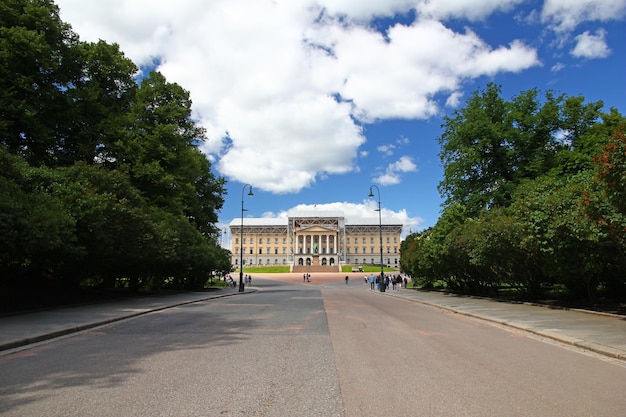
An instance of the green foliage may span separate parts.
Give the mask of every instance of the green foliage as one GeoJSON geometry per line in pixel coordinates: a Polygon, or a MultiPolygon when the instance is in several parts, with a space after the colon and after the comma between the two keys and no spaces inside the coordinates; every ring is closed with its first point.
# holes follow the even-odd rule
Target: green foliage
{"type": "Polygon", "coordinates": [[[584,206],[587,214],[601,232],[601,243],[603,250],[600,258],[605,266],[600,280],[610,293],[626,295],[626,175],[626,140],[623,133],[624,125],[622,124],[613,137],[604,147],[602,151],[594,160],[597,168],[593,182],[584,193],[584,206]]]}
{"type": "Polygon", "coordinates": [[[584,192],[590,184],[592,173],[587,171],[574,175],[555,178],[547,176],[522,185],[517,191],[517,198],[508,211],[524,225],[523,246],[541,268],[541,282],[564,284],[573,296],[593,298],[598,280],[602,272],[602,266],[598,259],[598,254],[602,249],[599,245],[601,233],[585,214],[582,197],[584,192]]]}
{"type": "MultiPolygon", "coordinates": [[[[536,90],[524,91],[507,103],[500,97],[501,89],[491,82],[484,91],[473,94],[465,108],[455,112],[454,117],[447,117],[444,126],[444,131],[439,140],[442,150],[440,154],[444,167],[444,179],[439,186],[440,191],[446,198],[445,207],[456,203],[465,205],[472,216],[480,215],[483,210],[495,207],[506,207],[512,202],[512,193],[521,182],[537,178],[555,169],[559,154],[566,151],[569,156],[572,149],[584,151],[590,148],[589,142],[584,140],[588,131],[600,117],[601,102],[583,104],[583,98],[556,97],[549,91],[541,104],[536,90]]],[[[584,161],[575,164],[584,166],[584,161]]]]}
{"type": "Polygon", "coordinates": [[[65,265],[80,256],[81,252],[74,231],[76,222],[65,209],[62,201],[49,191],[48,187],[59,180],[57,173],[47,168],[31,168],[22,158],[8,154],[4,148],[0,147],[0,274],[2,287],[21,286],[20,280],[36,281],[64,278],[62,273],[65,265]]]}
{"type": "Polygon", "coordinates": [[[137,68],[114,44],[81,42],[70,26],[60,21],[58,9],[51,0],[9,0],[0,4],[0,284],[4,296],[12,289],[27,288],[44,280],[52,286],[76,286],[87,282],[107,287],[122,283],[136,290],[142,287],[200,288],[213,272],[230,270],[229,252],[217,246],[215,223],[223,203],[225,179],[213,175],[211,164],[197,147],[205,138],[205,132],[191,117],[189,93],[176,84],[168,83],[161,73],[153,72],[138,85],[135,79],[137,68]]]}
{"type": "Polygon", "coordinates": [[[412,275],[415,282],[427,288],[441,282],[450,290],[468,293],[496,294],[500,288],[515,288],[527,297],[536,298],[549,286],[565,288],[570,297],[593,300],[601,289],[605,296],[626,297],[626,205],[626,147],[622,129],[625,119],[613,108],[607,115],[601,112],[602,102],[585,103],[582,97],[556,96],[549,91],[540,102],[537,90],[523,92],[508,102],[501,99],[499,86],[490,83],[486,89],[471,96],[465,107],[446,120],[440,139],[444,178],[438,189],[446,198],[442,216],[432,229],[410,236],[403,243],[401,255],[402,270],[412,275]]]}

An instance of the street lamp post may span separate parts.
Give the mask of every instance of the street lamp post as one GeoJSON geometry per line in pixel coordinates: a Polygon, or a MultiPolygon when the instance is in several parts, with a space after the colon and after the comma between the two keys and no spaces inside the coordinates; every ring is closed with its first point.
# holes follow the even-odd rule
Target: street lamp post
{"type": "Polygon", "coordinates": [[[244,292],[243,273],[243,245],[244,211],[246,211],[244,208],[244,193],[247,186],[249,190],[248,196],[253,196],[252,187],[250,184],[245,184],[242,189],[241,212],[241,218],[240,241],[240,263],[239,286],[239,292],[244,292]]]}
{"type": "Polygon", "coordinates": [[[378,207],[377,211],[379,212],[379,227],[380,249],[380,263],[381,271],[379,289],[380,287],[380,292],[385,292],[384,275],[383,252],[382,226],[381,209],[380,190],[375,184],[370,186],[369,198],[373,198],[374,196],[372,189],[374,188],[377,190],[378,200],[378,207]]]}

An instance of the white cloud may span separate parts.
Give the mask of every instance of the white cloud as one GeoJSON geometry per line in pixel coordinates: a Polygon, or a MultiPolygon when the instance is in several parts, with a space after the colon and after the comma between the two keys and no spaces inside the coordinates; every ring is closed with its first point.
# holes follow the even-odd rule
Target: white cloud
{"type": "MultiPolygon", "coordinates": [[[[513,40],[509,46],[493,47],[469,30],[464,33],[455,32],[433,18],[450,17],[482,18],[496,11],[507,10],[520,2],[487,0],[443,1],[390,0],[385,2],[356,0],[286,1],[256,0],[188,0],[173,2],[166,0],[110,0],[106,1],[58,0],[62,19],[70,23],[83,40],[117,42],[125,53],[139,66],[160,62],[158,69],[170,80],[191,92],[195,115],[207,129],[209,140],[203,148],[221,174],[232,180],[252,182],[260,189],[276,193],[296,192],[314,183],[317,179],[358,170],[354,165],[365,141],[361,124],[386,119],[425,119],[439,113],[441,104],[434,98],[442,93],[449,97],[448,106],[460,97],[462,83],[468,79],[505,72],[518,72],[540,64],[536,52],[520,41],[513,40]],[[409,25],[395,24],[383,34],[372,29],[369,23],[374,16],[388,16],[409,11],[416,6],[421,17],[409,25]]],[[[398,169],[387,172],[380,183],[392,183],[402,171],[398,169]]]]}
{"type": "Polygon", "coordinates": [[[346,17],[354,21],[368,22],[374,16],[389,16],[398,13],[404,13],[414,7],[414,0],[387,0],[383,1],[369,0],[319,0],[313,3],[329,15],[346,17]]]}
{"type": "Polygon", "coordinates": [[[463,93],[458,91],[456,91],[449,95],[449,96],[447,100],[446,101],[446,106],[453,108],[455,108],[459,106],[461,101],[462,96],[463,98],[463,93]]]}
{"type": "Polygon", "coordinates": [[[563,63],[559,62],[557,63],[551,67],[551,71],[554,72],[558,72],[564,69],[565,67],[565,65],[563,63]]]}
{"type": "Polygon", "coordinates": [[[402,156],[398,161],[387,166],[384,173],[375,178],[374,181],[375,182],[382,185],[392,185],[400,183],[401,179],[401,175],[404,173],[417,171],[417,166],[410,157],[406,156],[402,156]]]}
{"type": "Polygon", "coordinates": [[[395,149],[395,146],[390,144],[386,144],[388,145],[382,145],[377,147],[377,150],[383,154],[387,156],[392,156],[395,149]]]}
{"type": "Polygon", "coordinates": [[[396,142],[400,145],[406,145],[410,144],[410,139],[404,136],[400,136],[397,140],[396,142]]]}
{"type": "Polygon", "coordinates": [[[572,56],[592,59],[595,58],[605,58],[610,54],[610,50],[607,45],[605,39],[606,32],[600,28],[595,35],[591,34],[587,31],[575,37],[577,43],[575,47],[571,52],[572,56]]]}
{"type": "Polygon", "coordinates": [[[327,79],[326,89],[339,92],[342,96],[350,99],[355,106],[354,115],[363,122],[392,118],[419,119],[431,117],[439,112],[438,104],[431,98],[437,93],[457,91],[462,80],[502,72],[517,72],[539,64],[536,52],[519,41],[512,42],[510,47],[500,47],[494,50],[471,31],[464,34],[454,32],[439,22],[432,20],[420,20],[409,26],[398,24],[390,28],[386,40],[380,33],[365,27],[345,27],[337,22],[320,28],[311,35],[316,44],[324,45],[333,52],[332,56],[324,55],[319,63],[323,68],[331,68],[336,75],[327,79]]]}
{"type": "Polygon", "coordinates": [[[437,19],[459,18],[463,18],[471,20],[480,20],[484,19],[496,11],[510,11],[516,6],[524,2],[524,0],[420,0],[417,5],[418,12],[425,17],[437,19]]]}
{"type": "MultiPolygon", "coordinates": [[[[303,212],[334,212],[338,211],[343,212],[345,218],[350,219],[353,223],[362,220],[378,220],[378,201],[377,196],[372,199],[366,199],[362,203],[336,202],[312,205],[302,204],[293,207],[276,213],[272,212],[267,212],[262,215],[267,218],[288,217],[294,213],[303,212]]],[[[395,211],[385,208],[383,199],[381,202],[381,219],[383,223],[389,223],[394,222],[403,225],[402,237],[408,235],[410,230],[415,231],[424,220],[419,217],[410,217],[405,210],[395,211]]],[[[384,198],[384,191],[381,197],[384,198]]]]}
{"type": "Polygon", "coordinates": [[[587,21],[607,21],[623,17],[626,12],[626,0],[545,0],[544,6],[542,12],[542,21],[551,25],[552,29],[558,32],[568,32],[573,30],[581,23],[587,21]]]}

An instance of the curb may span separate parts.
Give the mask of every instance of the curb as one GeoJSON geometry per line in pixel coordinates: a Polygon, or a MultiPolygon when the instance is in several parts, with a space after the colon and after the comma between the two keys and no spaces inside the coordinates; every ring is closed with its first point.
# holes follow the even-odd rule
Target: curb
{"type": "Polygon", "coordinates": [[[0,344],[0,352],[33,344],[90,329],[132,318],[168,309],[210,300],[238,295],[252,294],[259,290],[251,287],[249,291],[241,293],[237,292],[226,294],[215,295],[195,300],[180,302],[159,307],[150,308],[139,312],[131,313],[108,319],[101,320],[85,324],[51,332],[32,337],[12,341],[0,344]]]}
{"type": "MultiPolygon", "coordinates": [[[[626,361],[626,352],[606,346],[576,338],[570,337],[560,334],[533,329],[529,327],[516,324],[508,321],[459,310],[447,306],[396,294],[384,292],[383,294],[426,305],[462,315],[485,321],[494,323],[523,331],[543,337],[605,356],[615,359],[626,361]]],[[[624,316],[615,314],[596,312],[587,310],[559,308],[565,310],[569,310],[592,314],[596,314],[624,319],[624,316]]],[[[551,308],[541,304],[523,303],[528,305],[551,308]]]]}

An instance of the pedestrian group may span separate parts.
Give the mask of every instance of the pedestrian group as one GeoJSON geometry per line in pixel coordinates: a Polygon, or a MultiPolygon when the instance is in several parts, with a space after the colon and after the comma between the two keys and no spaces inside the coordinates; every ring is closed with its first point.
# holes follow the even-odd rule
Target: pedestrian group
{"type": "MultiPolygon", "coordinates": [[[[391,284],[393,290],[400,290],[404,284],[405,289],[408,282],[407,278],[394,274],[390,275],[384,276],[383,284],[385,289],[389,288],[389,284],[391,284]]],[[[369,282],[370,286],[370,289],[380,289],[380,276],[375,276],[373,273],[368,276],[363,277],[366,284],[369,282]]]]}

